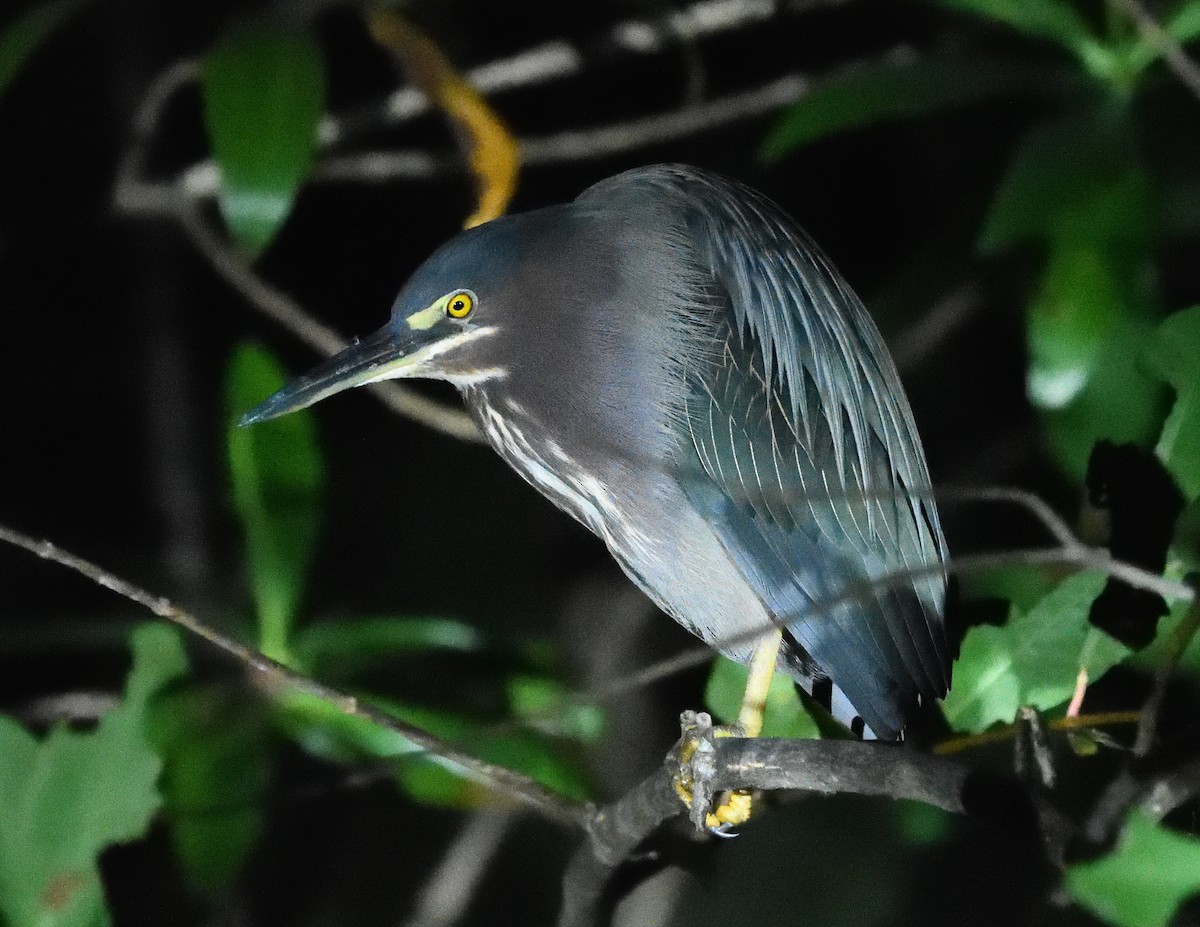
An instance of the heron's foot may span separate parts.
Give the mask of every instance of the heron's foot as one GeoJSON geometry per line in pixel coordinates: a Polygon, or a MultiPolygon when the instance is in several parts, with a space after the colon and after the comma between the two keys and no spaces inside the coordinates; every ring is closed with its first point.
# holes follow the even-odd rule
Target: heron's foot
{"type": "Polygon", "coordinates": [[[723,837],[734,836],[729,829],[747,822],[751,814],[752,794],[749,790],[737,790],[714,793],[713,786],[715,740],[720,737],[740,737],[746,734],[740,725],[714,726],[708,713],[687,711],[681,715],[682,738],[680,744],[680,765],[673,782],[675,790],[683,804],[689,808],[691,820],[698,828],[723,837]]]}

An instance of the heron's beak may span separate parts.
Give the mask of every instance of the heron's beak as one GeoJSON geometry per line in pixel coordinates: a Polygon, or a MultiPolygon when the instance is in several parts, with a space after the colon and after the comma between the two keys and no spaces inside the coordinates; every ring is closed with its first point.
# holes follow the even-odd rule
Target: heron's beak
{"type": "Polygon", "coordinates": [[[386,326],[370,336],[356,341],[323,363],[289,383],[241,418],[240,425],[245,426],[256,424],[302,409],[341,391],[380,380],[408,376],[419,376],[423,361],[441,338],[434,330],[420,330],[405,326],[403,333],[390,326],[386,326]]]}

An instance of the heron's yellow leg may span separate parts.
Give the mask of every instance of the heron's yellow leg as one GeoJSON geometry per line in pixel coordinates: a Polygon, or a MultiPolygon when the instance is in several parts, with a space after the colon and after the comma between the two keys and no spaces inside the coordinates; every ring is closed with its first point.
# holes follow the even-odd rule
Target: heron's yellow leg
{"type": "MultiPolygon", "coordinates": [[[[766,704],[782,639],[782,630],[774,629],[757,643],[752,656],[746,686],[735,729],[722,732],[727,736],[734,735],[750,737],[757,737],[761,733],[766,704]]],[[[750,791],[738,790],[725,793],[719,806],[707,815],[706,822],[710,828],[739,825],[750,819],[752,799],[750,791]]]]}

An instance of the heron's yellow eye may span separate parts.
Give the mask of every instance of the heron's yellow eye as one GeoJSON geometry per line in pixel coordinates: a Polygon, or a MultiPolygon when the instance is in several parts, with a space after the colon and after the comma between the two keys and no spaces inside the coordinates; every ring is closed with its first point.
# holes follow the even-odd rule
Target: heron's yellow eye
{"type": "Polygon", "coordinates": [[[446,307],[447,314],[451,317],[456,319],[460,319],[464,318],[470,314],[474,306],[475,300],[474,296],[468,291],[459,291],[450,297],[447,302],[446,307]]]}

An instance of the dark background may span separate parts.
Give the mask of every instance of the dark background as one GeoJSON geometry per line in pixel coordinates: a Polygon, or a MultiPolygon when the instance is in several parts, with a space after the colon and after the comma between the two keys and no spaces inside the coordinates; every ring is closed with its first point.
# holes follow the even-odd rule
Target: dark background
{"type": "MultiPolygon", "coordinates": [[[[177,58],[201,54],[242,17],[307,15],[284,5],[95,0],[49,40],[0,101],[0,521],[63,545],[227,627],[249,608],[225,473],[222,379],[232,346],[248,338],[270,346],[297,373],[317,359],[220,281],[171,220],[120,217],[111,206],[112,183],[136,107],[153,76],[177,58]]],[[[974,261],[972,245],[991,193],[1018,138],[1013,129],[1043,104],[1019,99],[845,133],[767,167],[756,155],[773,116],[755,117],[621,155],[530,168],[523,173],[514,212],[571,197],[596,180],[638,164],[680,160],[724,172],[765,191],[802,222],[869,305],[896,346],[936,484],[1020,483],[1070,512],[1076,493],[1047,466],[1025,398],[1021,297],[1033,263],[974,261]],[[970,306],[950,333],[931,341],[915,326],[957,292],[970,306]]],[[[630,670],[689,645],[686,635],[639,599],[595,539],[516,478],[495,455],[396,418],[363,392],[321,404],[316,413],[328,467],[326,513],[305,613],[320,618],[360,614],[447,615],[512,636],[545,635],[559,642],[568,676],[587,679],[600,665],[630,670]]],[[[645,56],[619,52],[601,41],[615,22],[665,16],[670,3],[461,2],[415,4],[411,12],[463,70],[555,38],[575,41],[587,60],[583,75],[491,100],[519,137],[620,122],[677,108],[697,92],[716,98],[797,70],[816,76],[892,49],[1007,48],[1008,36],[901,0],[781,5],[776,19],[645,56]]],[[[347,789],[338,773],[295,756],[244,892],[215,914],[188,901],[164,852],[162,835],[106,856],[116,922],[389,923],[398,921],[460,818],[406,803],[387,783],[347,789]]],[[[710,913],[736,909],[743,921],[906,923],[1025,921],[1047,874],[1004,843],[964,826],[954,850],[900,851],[852,801],[783,808],[755,834],[698,863],[710,913]],[[870,895],[844,896],[838,881],[852,865],[879,872],[870,895]]],[[[472,188],[446,126],[434,115],[370,137],[375,145],[427,149],[460,166],[434,181],[362,186],[323,184],[305,188],[286,227],[258,264],[263,275],[348,336],[378,328],[403,280],[472,208],[472,188]]],[[[0,549],[0,710],[15,711],[55,692],[118,692],[127,664],[123,633],[140,614],[87,582],[12,550],[0,549]]],[[[556,910],[559,868],[571,838],[532,819],[512,831],[472,910],[480,922],[545,924],[556,910]]],[[[697,669],[656,685],[608,719],[622,750],[598,760],[605,785],[619,789],[654,767],[673,738],[678,711],[699,705],[705,672],[697,669]]],[[[330,109],[347,112],[385,95],[399,80],[351,9],[332,7],[315,15],[330,78],[330,109]]],[[[163,178],[206,154],[197,92],[187,90],[170,106],[151,163],[163,178]]],[[[1027,536],[1023,519],[947,506],[942,514],[955,552],[998,547],[1027,536]]],[[[1195,295],[1196,272],[1182,257],[1167,265],[1170,286],[1195,295]]],[[[456,679],[430,672],[427,685],[454,688],[456,679]]]]}

